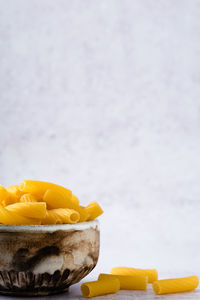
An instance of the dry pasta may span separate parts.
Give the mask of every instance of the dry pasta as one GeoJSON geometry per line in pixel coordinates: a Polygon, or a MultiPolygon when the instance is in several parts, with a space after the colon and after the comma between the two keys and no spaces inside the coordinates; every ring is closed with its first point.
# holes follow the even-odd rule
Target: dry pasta
{"type": "Polygon", "coordinates": [[[80,219],[79,222],[84,222],[88,220],[89,216],[89,214],[85,207],[80,206],[76,208],[76,211],[78,211],[80,215],[80,219]]]}
{"type": "Polygon", "coordinates": [[[7,209],[2,206],[0,206],[0,223],[7,225],[39,225],[41,224],[41,220],[33,219],[24,217],[7,210],[7,209]]]}
{"type": "Polygon", "coordinates": [[[61,186],[51,183],[41,181],[25,180],[20,183],[20,191],[22,191],[24,193],[30,193],[34,195],[36,195],[42,198],[44,194],[48,189],[59,192],[60,193],[68,199],[71,200],[72,196],[72,192],[69,190],[61,186]]]}
{"type": "Polygon", "coordinates": [[[125,267],[116,267],[111,270],[111,274],[116,275],[125,275],[134,276],[138,275],[147,276],[148,278],[148,282],[151,283],[157,280],[158,278],[158,274],[156,269],[141,269],[125,267]]]}
{"type": "Polygon", "coordinates": [[[38,198],[37,200],[37,197],[29,193],[25,194],[24,194],[20,197],[19,202],[23,203],[36,202],[37,202],[38,198]]]}
{"type": "Polygon", "coordinates": [[[72,195],[72,199],[71,199],[73,203],[74,203],[78,206],[79,205],[79,201],[78,197],[73,194],[72,195]]]}
{"type": "Polygon", "coordinates": [[[102,295],[115,293],[119,290],[120,286],[120,283],[118,279],[108,279],[106,280],[102,280],[84,283],[81,286],[81,290],[84,297],[89,298],[102,295]]]}
{"type": "Polygon", "coordinates": [[[47,204],[48,208],[52,209],[57,208],[67,208],[74,209],[78,208],[78,205],[74,203],[71,199],[72,198],[68,198],[64,195],[57,191],[55,191],[48,189],[45,193],[43,197],[43,202],[44,200],[47,204]]]}
{"type": "Polygon", "coordinates": [[[46,216],[42,221],[42,224],[74,224],[78,222],[80,218],[80,216],[78,212],[74,210],[70,209],[66,209],[61,208],[57,209],[48,210],[46,216]]]}
{"type": "Polygon", "coordinates": [[[38,219],[45,218],[46,214],[46,203],[44,202],[29,202],[25,203],[17,203],[6,206],[6,209],[10,211],[25,217],[34,218],[38,219]]]}
{"type": "Polygon", "coordinates": [[[198,287],[199,281],[198,277],[196,276],[191,276],[189,277],[180,278],[172,279],[167,279],[155,281],[153,284],[153,288],[155,293],[160,295],[162,294],[166,294],[184,292],[191,291],[198,287]]]}
{"type": "Polygon", "coordinates": [[[103,211],[97,202],[92,202],[86,207],[79,205],[79,199],[69,190],[61,186],[48,182],[29,180],[24,180],[18,185],[12,185],[5,188],[0,185],[0,204],[1,208],[0,217],[0,224],[11,225],[36,225],[45,224],[43,225],[52,224],[74,224],[78,222],[84,222],[93,220],[97,217],[102,214],[103,211]]]}
{"type": "Polygon", "coordinates": [[[88,220],[93,220],[99,216],[103,213],[103,211],[99,205],[96,201],[94,201],[90,203],[86,208],[86,209],[88,212],[89,216],[88,220]]]}
{"type": "Polygon", "coordinates": [[[116,275],[108,274],[100,274],[98,278],[98,280],[103,280],[116,278],[117,279],[120,281],[120,289],[125,290],[145,290],[147,289],[148,281],[148,277],[146,276],[137,275],[137,276],[116,275]]]}
{"type": "Polygon", "coordinates": [[[4,205],[7,203],[9,203],[10,196],[7,190],[1,185],[0,186],[0,202],[3,206],[4,205]]]}

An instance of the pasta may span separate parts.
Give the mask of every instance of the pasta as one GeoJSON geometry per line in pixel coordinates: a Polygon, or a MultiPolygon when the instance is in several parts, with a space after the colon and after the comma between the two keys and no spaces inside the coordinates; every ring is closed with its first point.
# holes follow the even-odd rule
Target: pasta
{"type": "Polygon", "coordinates": [[[37,202],[37,200],[36,196],[33,195],[29,193],[25,194],[24,194],[20,197],[19,202],[24,203],[33,202],[37,202]]]}
{"type": "Polygon", "coordinates": [[[162,294],[166,294],[184,292],[191,291],[198,287],[199,281],[198,277],[196,276],[190,276],[190,277],[171,279],[167,279],[155,281],[153,283],[153,288],[155,293],[160,295],[162,294]]]}
{"type": "Polygon", "coordinates": [[[84,222],[88,220],[89,216],[89,214],[85,207],[80,206],[77,208],[76,209],[79,213],[80,214],[80,218],[79,222],[84,222]]]}
{"type": "Polygon", "coordinates": [[[107,280],[102,280],[84,283],[81,286],[81,290],[84,297],[89,298],[102,295],[115,293],[119,290],[120,286],[120,283],[118,279],[105,279],[107,280]]]}
{"type": "Polygon", "coordinates": [[[41,223],[41,221],[40,220],[23,217],[19,215],[7,210],[7,209],[2,206],[0,206],[0,223],[7,225],[40,225],[41,223]]]}
{"type": "Polygon", "coordinates": [[[0,185],[0,224],[11,225],[32,225],[65,224],[74,224],[78,222],[84,222],[93,220],[103,212],[97,202],[92,202],[86,207],[80,206],[78,197],[69,190],[61,186],[51,183],[41,181],[25,180],[18,185],[12,185],[5,188],[0,185]]]}
{"type": "Polygon", "coordinates": [[[158,274],[156,269],[140,269],[124,267],[116,267],[111,270],[111,274],[116,275],[125,275],[134,276],[138,275],[147,276],[148,278],[148,282],[151,283],[157,280],[158,278],[158,274]]]}
{"type": "Polygon", "coordinates": [[[71,199],[73,203],[75,203],[78,207],[79,203],[79,200],[76,196],[72,194],[72,199],[71,199]]]}
{"type": "Polygon", "coordinates": [[[17,203],[6,206],[6,209],[17,214],[25,217],[34,218],[38,219],[45,218],[46,214],[46,203],[44,202],[29,202],[25,203],[17,203]]]}
{"type": "Polygon", "coordinates": [[[74,209],[78,208],[78,205],[71,200],[71,198],[68,198],[64,195],[57,191],[52,191],[54,190],[47,189],[43,197],[43,202],[44,200],[47,204],[48,208],[52,209],[57,208],[69,208],[74,209]]]}
{"type": "Polygon", "coordinates": [[[89,216],[88,220],[93,220],[99,216],[103,213],[103,211],[99,205],[96,201],[94,201],[90,203],[86,208],[86,209],[88,212],[89,216]]]}
{"type": "Polygon", "coordinates": [[[10,196],[7,190],[1,185],[0,186],[0,203],[4,205],[5,203],[9,203],[10,196]]]}
{"type": "Polygon", "coordinates": [[[56,191],[60,193],[68,199],[71,200],[72,196],[72,192],[69,190],[61,186],[51,183],[41,181],[25,180],[20,183],[20,191],[22,191],[24,193],[30,193],[34,195],[36,195],[42,198],[45,192],[49,189],[53,191],[56,191]]]}
{"type": "Polygon", "coordinates": [[[74,224],[78,222],[80,218],[80,216],[78,212],[76,211],[71,209],[67,209],[59,208],[60,209],[56,209],[48,210],[46,216],[42,221],[42,224],[63,224],[61,223],[68,224],[74,224]]]}
{"type": "Polygon", "coordinates": [[[100,274],[98,278],[98,280],[103,280],[116,278],[117,279],[120,281],[120,289],[125,290],[147,290],[148,278],[147,276],[139,276],[141,275],[135,276],[118,275],[106,274],[100,274]]]}

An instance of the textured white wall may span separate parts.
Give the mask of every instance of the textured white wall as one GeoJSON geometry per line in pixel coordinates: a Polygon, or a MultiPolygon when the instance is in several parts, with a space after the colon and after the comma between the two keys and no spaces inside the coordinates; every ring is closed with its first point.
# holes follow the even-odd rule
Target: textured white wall
{"type": "Polygon", "coordinates": [[[53,181],[71,188],[84,204],[94,200],[100,201],[106,212],[102,218],[102,249],[99,267],[105,271],[116,264],[156,267],[162,269],[193,270],[198,268],[200,262],[199,247],[200,223],[199,219],[200,197],[200,59],[200,2],[196,0],[185,1],[181,0],[158,1],[150,0],[104,0],[100,1],[92,0],[55,0],[15,0],[0,1],[0,182],[4,185],[14,184],[24,179],[36,179],[53,181]]]}

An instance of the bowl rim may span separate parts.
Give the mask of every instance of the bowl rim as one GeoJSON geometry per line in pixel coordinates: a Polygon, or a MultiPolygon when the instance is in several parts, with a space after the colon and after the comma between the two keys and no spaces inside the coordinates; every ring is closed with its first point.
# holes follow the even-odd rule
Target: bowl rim
{"type": "Polygon", "coordinates": [[[98,220],[94,220],[92,221],[82,222],[74,224],[66,224],[46,225],[0,225],[0,233],[7,232],[46,232],[65,231],[78,230],[82,230],[90,228],[95,228],[99,229],[99,222],[98,220]]]}

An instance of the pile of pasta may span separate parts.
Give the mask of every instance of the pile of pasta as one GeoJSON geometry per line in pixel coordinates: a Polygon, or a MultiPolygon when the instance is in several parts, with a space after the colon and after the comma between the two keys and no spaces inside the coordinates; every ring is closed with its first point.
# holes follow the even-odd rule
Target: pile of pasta
{"type": "Polygon", "coordinates": [[[69,189],[52,183],[39,181],[25,180],[18,185],[13,185],[5,188],[0,185],[0,223],[6,225],[39,225],[62,224],[74,224],[78,222],[92,221],[104,212],[96,201],[90,203],[88,206],[84,207],[79,204],[79,200],[69,189]]]}
{"type": "Polygon", "coordinates": [[[146,290],[149,282],[153,287],[154,292],[159,295],[166,294],[191,291],[198,287],[199,281],[198,276],[192,276],[181,278],[170,279],[158,280],[158,273],[156,269],[140,269],[124,267],[116,267],[111,270],[111,274],[100,274],[97,281],[88,282],[81,284],[81,290],[84,297],[89,298],[103,295],[108,294],[115,293],[119,290],[146,290]]]}

